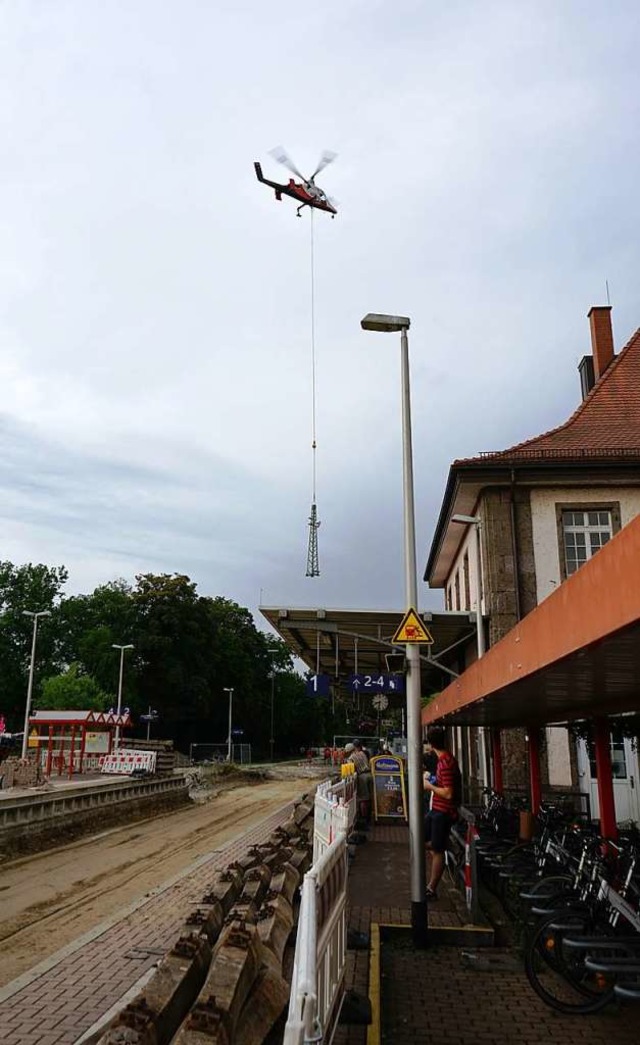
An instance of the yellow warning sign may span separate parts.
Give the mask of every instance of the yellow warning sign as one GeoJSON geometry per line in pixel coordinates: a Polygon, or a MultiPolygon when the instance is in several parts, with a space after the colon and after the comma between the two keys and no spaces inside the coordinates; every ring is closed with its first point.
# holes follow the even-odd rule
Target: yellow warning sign
{"type": "Polygon", "coordinates": [[[392,641],[395,644],[399,644],[420,643],[431,644],[435,641],[422,620],[418,616],[417,612],[412,607],[406,613],[400,625],[393,636],[392,641]]]}

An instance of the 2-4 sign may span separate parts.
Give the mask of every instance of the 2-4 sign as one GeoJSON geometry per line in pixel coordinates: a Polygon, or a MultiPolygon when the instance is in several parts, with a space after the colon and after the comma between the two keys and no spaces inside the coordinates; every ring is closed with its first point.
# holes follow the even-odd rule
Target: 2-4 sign
{"type": "Polygon", "coordinates": [[[349,677],[348,681],[351,689],[355,692],[363,691],[373,693],[386,693],[390,694],[395,693],[404,694],[404,676],[400,675],[379,674],[379,675],[356,674],[349,677]]]}

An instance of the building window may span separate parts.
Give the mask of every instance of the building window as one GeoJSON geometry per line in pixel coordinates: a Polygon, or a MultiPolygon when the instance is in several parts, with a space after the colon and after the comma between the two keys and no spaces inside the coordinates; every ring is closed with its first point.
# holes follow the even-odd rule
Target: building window
{"type": "Polygon", "coordinates": [[[468,552],[465,552],[463,562],[464,599],[464,610],[471,610],[470,580],[469,571],[469,556],[468,552]]]}
{"type": "MultiPolygon", "coordinates": [[[[612,776],[614,780],[626,780],[628,775],[624,742],[611,740],[610,745],[610,750],[612,769],[612,776]]],[[[592,780],[597,780],[597,773],[595,755],[595,746],[592,741],[588,741],[588,749],[591,776],[592,780]]]]}
{"type": "Polygon", "coordinates": [[[455,574],[455,607],[456,611],[460,610],[460,579],[459,570],[457,570],[455,574]]]}
{"type": "Polygon", "coordinates": [[[562,510],[562,530],[566,576],[572,574],[610,540],[613,534],[612,512],[608,509],[598,508],[594,510],[562,510]]]}

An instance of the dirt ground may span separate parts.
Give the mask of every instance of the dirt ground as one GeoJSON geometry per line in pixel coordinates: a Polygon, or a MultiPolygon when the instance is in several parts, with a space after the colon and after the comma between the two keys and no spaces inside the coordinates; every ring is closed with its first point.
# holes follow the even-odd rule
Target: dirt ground
{"type": "Polygon", "coordinates": [[[310,790],[309,778],[296,778],[230,786],[202,804],[188,806],[168,814],[89,836],[65,846],[4,864],[0,870],[0,987],[13,979],[132,902],[141,898],[191,865],[198,858],[221,847],[287,802],[310,790]]]}

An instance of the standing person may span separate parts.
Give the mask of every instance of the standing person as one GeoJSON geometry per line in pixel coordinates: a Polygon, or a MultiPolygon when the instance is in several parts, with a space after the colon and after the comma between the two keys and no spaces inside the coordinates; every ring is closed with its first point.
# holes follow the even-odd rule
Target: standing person
{"type": "Polygon", "coordinates": [[[372,783],[372,775],[370,771],[369,760],[363,750],[360,740],[354,740],[353,743],[345,745],[345,753],[348,761],[352,762],[355,768],[357,776],[357,793],[360,815],[367,823],[370,818],[372,783]]]}
{"type": "Polygon", "coordinates": [[[426,892],[428,899],[437,899],[437,889],[444,870],[447,844],[452,825],[458,820],[458,808],[461,798],[461,778],[458,763],[452,753],[447,750],[445,731],[436,727],[427,733],[427,746],[437,757],[435,784],[431,782],[429,773],[425,771],[423,778],[423,788],[426,793],[432,793],[431,808],[425,818],[425,840],[431,851],[431,867],[429,880],[426,892]]]}

